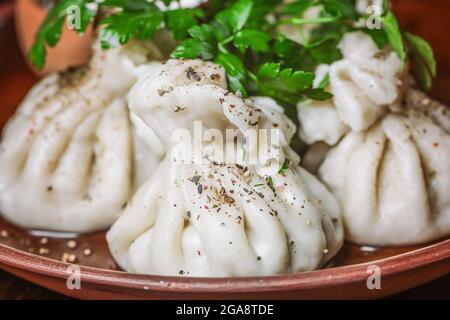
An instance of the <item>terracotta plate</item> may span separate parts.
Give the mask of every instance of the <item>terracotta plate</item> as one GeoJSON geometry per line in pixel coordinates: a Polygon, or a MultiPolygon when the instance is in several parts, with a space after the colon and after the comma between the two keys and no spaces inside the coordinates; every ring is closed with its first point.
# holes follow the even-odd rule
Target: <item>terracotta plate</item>
{"type": "MultiPolygon", "coordinates": [[[[76,298],[115,299],[241,299],[288,299],[311,298],[316,299],[377,298],[400,292],[435,279],[450,272],[450,239],[419,247],[393,248],[380,248],[360,247],[347,243],[339,254],[326,269],[311,272],[271,277],[220,279],[186,278],[132,275],[119,271],[107,249],[103,233],[79,236],[68,234],[50,234],[38,231],[28,232],[15,227],[0,218],[0,268],[42,286],[76,298]],[[70,265],[79,265],[81,273],[81,289],[69,290],[66,280],[77,270],[70,265]],[[367,283],[373,272],[381,272],[381,289],[369,290],[367,283]]],[[[450,77],[450,63],[448,57],[448,37],[442,32],[434,32],[440,28],[450,28],[450,4],[439,0],[422,1],[421,0],[395,1],[403,26],[428,38],[435,49],[440,72],[433,96],[449,104],[448,81],[450,77]]],[[[13,33],[13,21],[2,17],[4,10],[0,10],[0,97],[0,127],[6,122],[25,93],[36,80],[20,56],[20,50],[13,33]]]]}
{"type": "Polygon", "coordinates": [[[43,232],[26,232],[0,219],[0,268],[32,282],[66,295],[78,298],[111,299],[284,299],[331,299],[354,298],[360,299],[377,298],[400,292],[430,281],[450,272],[450,239],[429,246],[388,249],[377,249],[369,247],[359,247],[348,243],[328,268],[306,273],[268,277],[218,279],[147,276],[129,274],[119,271],[108,251],[103,233],[99,233],[77,237],[70,234],[50,234],[43,232]],[[80,265],[81,290],[70,290],[67,285],[67,280],[73,284],[74,274],[78,271],[74,265],[80,265]],[[366,283],[373,284],[370,277],[375,272],[381,272],[381,289],[369,289],[366,283]]]}

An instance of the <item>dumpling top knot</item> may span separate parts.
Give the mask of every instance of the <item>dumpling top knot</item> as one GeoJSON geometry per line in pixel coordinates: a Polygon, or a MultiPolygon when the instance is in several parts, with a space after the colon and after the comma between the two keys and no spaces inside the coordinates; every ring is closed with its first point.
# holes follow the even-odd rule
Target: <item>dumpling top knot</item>
{"type": "Polygon", "coordinates": [[[399,58],[395,52],[388,47],[379,50],[371,37],[361,32],[353,32],[345,35],[339,46],[344,58],[329,65],[322,65],[317,68],[315,86],[319,85],[325,77],[329,77],[329,84],[327,90],[333,94],[333,98],[327,101],[320,102],[314,101],[301,102],[298,107],[301,126],[300,134],[302,139],[309,144],[322,141],[333,146],[347,131],[354,131],[359,132],[368,128],[390,110],[398,111],[402,96],[402,89],[404,85],[404,79],[407,73],[404,62],[399,58]]]}
{"type": "MultiPolygon", "coordinates": [[[[136,114],[153,130],[169,152],[174,148],[173,133],[181,132],[175,130],[184,129],[195,134],[195,126],[201,123],[201,128],[206,130],[211,129],[226,138],[228,129],[236,130],[236,142],[240,147],[246,144],[246,154],[242,157],[247,158],[258,152],[257,140],[251,141],[247,139],[249,135],[260,129],[275,130],[280,142],[280,146],[285,149],[285,153],[290,155],[293,162],[299,163],[298,156],[290,149],[289,144],[296,130],[294,123],[284,115],[282,108],[272,99],[259,97],[246,99],[227,90],[226,74],[221,66],[200,60],[169,60],[161,66],[159,70],[144,77],[134,86],[129,95],[129,107],[136,114]]],[[[279,167],[285,160],[284,152],[277,161],[272,163],[272,170],[278,171],[279,167]]],[[[257,132],[256,139],[260,139],[257,132]]]]}
{"type": "Polygon", "coordinates": [[[224,70],[218,65],[200,60],[168,60],[157,73],[143,77],[131,91],[129,95],[129,102],[130,108],[152,127],[161,127],[160,133],[162,136],[176,128],[182,128],[191,129],[195,121],[202,121],[204,126],[223,130],[231,125],[244,130],[248,128],[257,127],[261,111],[252,106],[251,100],[246,101],[242,98],[229,92],[227,88],[226,76],[224,70]]]}
{"type": "MultiPolygon", "coordinates": [[[[389,81],[393,81],[392,77],[398,76],[402,71],[404,67],[404,63],[403,62],[394,51],[389,48],[379,49],[371,38],[362,32],[353,32],[345,35],[339,45],[340,48],[343,55],[343,59],[359,67],[364,70],[374,73],[386,75],[389,81]]],[[[391,103],[397,98],[393,96],[392,96],[385,98],[391,101],[391,103]]],[[[397,82],[392,84],[397,85],[397,82]]]]}

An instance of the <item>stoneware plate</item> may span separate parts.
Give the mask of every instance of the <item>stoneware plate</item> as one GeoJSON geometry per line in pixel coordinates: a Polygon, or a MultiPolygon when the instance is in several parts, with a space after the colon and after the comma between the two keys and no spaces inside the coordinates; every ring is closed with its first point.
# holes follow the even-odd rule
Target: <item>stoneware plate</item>
{"type": "MultiPolygon", "coordinates": [[[[57,234],[38,231],[24,231],[0,219],[0,268],[39,285],[72,297],[87,299],[242,299],[342,299],[346,298],[367,299],[383,297],[409,289],[435,279],[450,272],[450,239],[444,239],[433,244],[416,247],[390,248],[361,247],[347,243],[341,252],[325,269],[312,272],[269,277],[216,279],[146,276],[127,274],[119,270],[108,252],[103,232],[89,235],[57,234]],[[77,284],[75,280],[79,270],[81,277],[81,289],[71,289],[77,284]],[[381,282],[374,280],[380,275],[381,282]]],[[[445,32],[438,31],[450,29],[450,5],[447,1],[433,0],[425,2],[418,0],[398,0],[393,3],[403,25],[406,29],[426,37],[435,49],[440,73],[432,95],[445,103],[450,104],[450,95],[448,88],[450,77],[450,60],[448,54],[448,37],[445,32]]],[[[0,127],[4,125],[26,92],[37,80],[22,58],[14,32],[14,22],[11,16],[13,7],[7,3],[0,5],[0,98],[0,127]]]]}

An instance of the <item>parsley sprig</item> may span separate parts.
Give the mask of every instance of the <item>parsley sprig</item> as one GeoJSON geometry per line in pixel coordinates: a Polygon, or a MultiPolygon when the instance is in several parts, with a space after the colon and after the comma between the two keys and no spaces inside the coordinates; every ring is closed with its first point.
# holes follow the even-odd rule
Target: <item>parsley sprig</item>
{"type": "Polygon", "coordinates": [[[157,30],[168,29],[179,43],[170,56],[174,58],[199,58],[220,64],[227,72],[230,89],[245,96],[255,94],[273,97],[283,105],[294,105],[302,99],[326,100],[332,96],[324,90],[325,85],[313,87],[315,67],[323,63],[329,64],[343,57],[337,45],[346,32],[360,30],[369,34],[380,49],[389,44],[402,60],[410,57],[414,64],[418,80],[423,89],[429,89],[436,74],[436,65],[431,47],[420,37],[402,32],[387,0],[383,1],[382,30],[373,30],[359,26],[357,22],[369,18],[356,11],[353,0],[296,0],[287,4],[282,0],[212,0],[198,8],[182,8],[176,5],[174,9],[161,8],[160,3],[168,6],[175,1],[167,0],[157,2],[152,0],[60,0],[52,8],[36,36],[36,41],[29,54],[31,60],[36,67],[43,68],[46,56],[46,48],[55,46],[60,38],[68,7],[75,5],[79,7],[81,15],[80,24],[76,31],[82,34],[94,19],[102,26],[100,37],[102,47],[106,49],[125,44],[132,39],[151,39],[157,30]],[[295,27],[304,40],[301,44],[291,40],[279,32],[282,25],[290,25],[295,27]],[[304,12],[313,7],[320,8],[319,16],[305,19],[304,12]],[[310,34],[303,34],[303,25],[315,25],[310,34]]]}
{"type": "MultiPolygon", "coordinates": [[[[230,88],[234,91],[239,91],[245,96],[249,94],[259,94],[272,97],[285,104],[296,104],[300,99],[310,98],[320,100],[328,99],[332,96],[321,88],[313,88],[314,74],[314,66],[308,67],[300,65],[295,61],[304,47],[284,37],[277,31],[281,22],[279,18],[288,7],[278,0],[239,0],[222,3],[222,8],[219,1],[212,1],[211,5],[216,11],[207,22],[191,28],[188,33],[190,37],[181,42],[172,54],[172,58],[200,58],[213,61],[223,66],[227,73],[230,88]],[[271,14],[275,16],[272,22],[264,18],[271,14]]],[[[288,5],[290,9],[292,12],[292,5],[288,5]]]]}

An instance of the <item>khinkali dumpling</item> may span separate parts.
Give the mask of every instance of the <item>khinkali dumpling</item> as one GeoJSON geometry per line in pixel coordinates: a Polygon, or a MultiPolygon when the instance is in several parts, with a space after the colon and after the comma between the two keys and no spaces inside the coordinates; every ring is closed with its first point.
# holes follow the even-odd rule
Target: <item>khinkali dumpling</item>
{"type": "Polygon", "coordinates": [[[408,245],[431,241],[450,234],[450,112],[448,108],[432,100],[419,91],[410,88],[406,96],[405,110],[399,113],[390,113],[364,132],[349,132],[339,144],[328,153],[319,171],[319,176],[339,200],[343,211],[347,238],[357,243],[381,246],[388,245],[408,245]]]}
{"type": "MultiPolygon", "coordinates": [[[[143,274],[179,275],[217,277],[266,275],[311,270],[324,265],[342,247],[343,231],[339,206],[329,191],[313,176],[298,166],[299,158],[288,146],[296,128],[283,114],[283,110],[270,98],[244,99],[228,91],[224,71],[217,65],[199,60],[169,60],[155,78],[145,77],[131,90],[129,98],[131,109],[158,134],[168,153],[158,170],[137,193],[107,234],[108,243],[113,256],[125,271],[143,274]],[[195,121],[202,121],[203,127],[225,135],[225,129],[238,129],[240,134],[228,140],[234,146],[245,145],[243,133],[248,129],[274,129],[280,136],[278,149],[282,155],[253,163],[221,162],[215,152],[208,153],[209,148],[220,145],[218,140],[210,139],[204,143],[206,155],[199,164],[191,160],[184,164],[171,155],[177,144],[171,138],[173,131],[180,128],[192,134],[195,130],[195,121]]],[[[245,153],[239,153],[239,157],[248,158],[258,146],[246,144],[245,153]]]]}
{"type": "Polygon", "coordinates": [[[342,136],[350,130],[357,131],[365,130],[390,109],[396,109],[396,103],[400,101],[405,71],[405,66],[396,53],[388,48],[381,50],[377,48],[371,37],[361,32],[353,32],[345,35],[339,45],[344,58],[329,65],[322,65],[317,68],[316,73],[315,86],[329,82],[327,90],[333,94],[333,98],[327,101],[320,102],[308,100],[300,103],[298,109],[300,124],[300,136],[306,143],[325,142],[330,145],[336,144],[342,136]]]}
{"type": "Polygon", "coordinates": [[[130,119],[125,95],[141,73],[150,72],[153,66],[148,60],[149,56],[158,59],[163,57],[152,43],[134,42],[127,46],[103,52],[97,42],[94,46],[94,55],[88,65],[50,75],[38,83],[29,93],[4,129],[0,150],[0,212],[8,220],[24,228],[77,232],[88,232],[109,227],[115,219],[117,214],[126,203],[139,182],[147,178],[156,167],[164,152],[157,148],[157,141],[151,146],[147,126],[139,126],[139,118],[130,119]],[[145,162],[145,170],[136,165],[140,162],[145,162]],[[140,141],[140,135],[146,135],[146,142],[140,141]]]}

